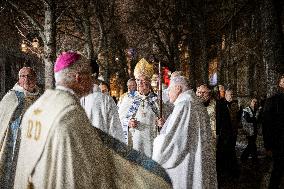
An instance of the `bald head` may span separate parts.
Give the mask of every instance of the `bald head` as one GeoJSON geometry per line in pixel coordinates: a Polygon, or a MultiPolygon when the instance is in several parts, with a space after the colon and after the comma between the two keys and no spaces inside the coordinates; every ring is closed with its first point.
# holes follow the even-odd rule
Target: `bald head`
{"type": "Polygon", "coordinates": [[[23,67],[19,72],[18,84],[25,90],[29,92],[34,92],[36,88],[36,74],[34,70],[30,67],[23,67]]]}

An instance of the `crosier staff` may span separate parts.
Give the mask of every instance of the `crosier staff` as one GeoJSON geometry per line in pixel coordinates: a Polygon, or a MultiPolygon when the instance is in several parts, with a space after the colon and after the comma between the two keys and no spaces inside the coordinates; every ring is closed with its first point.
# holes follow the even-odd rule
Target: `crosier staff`
{"type": "MultiPolygon", "coordinates": [[[[159,103],[159,113],[158,117],[159,119],[162,118],[162,114],[163,116],[162,111],[163,111],[162,108],[163,103],[162,102],[162,73],[161,68],[161,64],[160,60],[158,65],[159,73],[159,78],[158,82],[159,80],[158,85],[159,85],[158,89],[159,103]]],[[[160,127],[158,126],[157,126],[157,133],[158,135],[160,131],[160,127]]]]}

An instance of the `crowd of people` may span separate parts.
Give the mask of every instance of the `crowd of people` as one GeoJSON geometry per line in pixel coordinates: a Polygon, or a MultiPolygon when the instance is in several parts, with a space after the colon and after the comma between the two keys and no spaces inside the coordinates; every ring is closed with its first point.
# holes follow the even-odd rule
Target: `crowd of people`
{"type": "Polygon", "coordinates": [[[284,123],[283,119],[284,111],[284,75],[281,75],[278,81],[278,91],[272,96],[261,102],[257,97],[253,96],[248,99],[247,104],[248,105],[243,108],[237,100],[233,98],[233,90],[220,85],[212,89],[208,85],[204,84],[197,87],[196,93],[202,100],[204,105],[207,109],[210,119],[210,123],[216,149],[216,162],[218,183],[223,179],[234,179],[237,181],[240,175],[240,166],[237,160],[236,151],[236,143],[240,128],[245,133],[247,144],[240,157],[241,163],[246,163],[250,156],[253,164],[258,165],[259,161],[256,140],[257,142],[258,131],[262,130],[263,139],[266,155],[271,156],[272,154],[272,172],[271,174],[268,189],[279,189],[281,184],[281,179],[283,178],[284,146],[284,123]]]}
{"type": "Polygon", "coordinates": [[[240,110],[239,103],[233,98],[233,90],[220,85],[215,90],[206,84],[199,85],[196,89],[191,88],[187,78],[180,71],[172,72],[169,87],[163,91],[163,100],[151,89],[151,78],[154,73],[153,66],[143,59],[138,62],[134,70],[134,78],[129,79],[127,83],[128,91],[121,96],[117,103],[108,93],[109,89],[107,83],[101,82],[91,74],[90,63],[81,55],[75,52],[68,51],[59,55],[54,66],[56,88],[47,90],[41,95],[36,84],[36,74],[31,67],[23,67],[19,72],[19,79],[15,86],[3,98],[0,103],[0,188],[143,188],[172,188],[217,189],[221,177],[237,179],[240,173],[235,147],[240,126],[245,130],[248,144],[241,156],[241,161],[245,163],[251,155],[253,162],[258,162],[256,142],[258,126],[262,123],[266,149],[272,153],[274,162],[269,189],[279,188],[284,169],[283,164],[284,142],[283,126],[284,102],[284,75],[279,79],[279,92],[267,100],[264,107],[257,106],[257,97],[252,97],[247,107],[240,110]]]}

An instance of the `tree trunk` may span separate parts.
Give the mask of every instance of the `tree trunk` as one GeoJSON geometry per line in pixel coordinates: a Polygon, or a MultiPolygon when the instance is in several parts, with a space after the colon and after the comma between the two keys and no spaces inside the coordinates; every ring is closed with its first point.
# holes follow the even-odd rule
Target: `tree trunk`
{"type": "Polygon", "coordinates": [[[6,90],[5,85],[5,81],[6,77],[5,79],[6,74],[5,67],[5,63],[6,61],[4,57],[0,57],[0,73],[1,77],[0,84],[0,99],[2,99],[2,98],[5,94],[6,90]]]}
{"type": "Polygon", "coordinates": [[[104,37],[105,39],[104,35],[105,37],[104,31],[103,24],[97,17],[97,22],[99,30],[99,40],[96,50],[96,54],[99,54],[100,50],[101,51],[104,46],[105,48],[105,42],[104,37]]]}
{"type": "MultiPolygon", "coordinates": [[[[204,83],[208,84],[208,64],[207,60],[206,43],[205,35],[201,34],[203,32],[194,31],[194,32],[191,38],[193,38],[193,39],[190,43],[191,48],[190,53],[191,51],[191,70],[190,74],[191,76],[191,73],[194,78],[193,87],[196,87],[196,83],[198,85],[204,83]]],[[[201,25],[198,29],[201,30],[199,29],[203,30],[202,29],[201,25]]]]}
{"type": "Polygon", "coordinates": [[[84,6],[83,19],[83,24],[82,22],[83,27],[84,41],[85,39],[84,50],[85,52],[88,60],[89,60],[92,71],[92,73],[98,74],[95,76],[98,77],[99,71],[99,67],[97,63],[97,59],[98,51],[95,53],[94,47],[92,39],[92,33],[91,26],[90,15],[88,11],[88,3],[86,3],[82,6],[84,6]]]}
{"type": "Polygon", "coordinates": [[[262,45],[263,51],[263,62],[265,66],[266,72],[266,81],[267,85],[266,90],[267,97],[272,96],[270,95],[274,94],[277,89],[277,80],[278,76],[277,69],[277,65],[280,65],[281,59],[281,34],[279,30],[279,28],[277,24],[277,16],[275,12],[275,8],[273,4],[272,0],[262,0],[260,11],[262,12],[261,16],[262,28],[262,35],[263,47],[262,45]]]}
{"type": "Polygon", "coordinates": [[[55,88],[54,87],[55,84],[54,79],[54,63],[56,55],[56,34],[55,13],[56,7],[55,3],[55,0],[48,0],[50,1],[44,3],[45,11],[45,15],[44,36],[44,53],[45,73],[45,89],[55,88]]]}
{"type": "Polygon", "coordinates": [[[201,54],[200,61],[200,69],[201,67],[200,74],[201,72],[200,81],[202,83],[206,83],[207,85],[209,80],[208,65],[209,67],[207,56],[207,47],[206,30],[206,26],[205,19],[203,16],[203,22],[200,23],[201,36],[200,37],[201,54]]]}
{"type": "Polygon", "coordinates": [[[219,43],[217,44],[218,46],[218,54],[217,52],[218,60],[219,60],[217,66],[217,84],[223,84],[224,78],[224,73],[223,75],[224,69],[224,59],[222,47],[222,42],[224,41],[221,41],[226,39],[223,39],[221,32],[219,35],[219,43]]]}
{"type": "Polygon", "coordinates": [[[195,54],[196,50],[196,43],[193,36],[192,35],[189,39],[189,48],[191,53],[189,63],[189,80],[191,88],[194,89],[196,86],[196,74],[197,76],[196,69],[196,52],[195,54]]]}
{"type": "Polygon", "coordinates": [[[90,23],[89,19],[83,22],[84,30],[85,40],[85,44],[84,46],[87,57],[87,59],[92,60],[94,57],[94,50],[92,40],[91,30],[90,27],[90,23]]]}

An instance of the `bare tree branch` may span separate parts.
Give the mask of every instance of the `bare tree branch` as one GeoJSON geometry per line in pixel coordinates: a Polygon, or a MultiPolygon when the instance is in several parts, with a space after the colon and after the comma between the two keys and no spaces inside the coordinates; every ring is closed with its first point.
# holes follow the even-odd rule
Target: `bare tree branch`
{"type": "Polygon", "coordinates": [[[97,21],[97,22],[99,30],[99,44],[97,46],[96,50],[96,54],[98,54],[101,50],[103,42],[103,34],[104,36],[103,28],[102,24],[98,18],[97,21]]]}
{"type": "Polygon", "coordinates": [[[43,4],[47,4],[49,7],[51,5],[49,1],[45,0],[40,0],[43,4]]]}
{"type": "Polygon", "coordinates": [[[21,30],[20,30],[18,26],[15,26],[18,31],[18,32],[20,35],[21,36],[26,39],[27,39],[26,36],[26,34],[25,36],[21,30]]]}
{"type": "Polygon", "coordinates": [[[71,30],[70,32],[66,32],[67,29],[63,30],[65,31],[58,29],[58,32],[64,33],[66,35],[73,37],[82,41],[84,41],[84,39],[71,33],[71,30]]]}
{"type": "Polygon", "coordinates": [[[64,14],[66,11],[67,10],[71,7],[72,4],[70,2],[69,6],[64,9],[56,19],[55,23],[58,23],[60,19],[64,14]]]}
{"type": "Polygon", "coordinates": [[[19,12],[25,16],[32,24],[39,32],[40,37],[43,39],[44,39],[43,28],[37,21],[30,16],[27,12],[23,10],[17,5],[11,1],[6,1],[19,12]]]}

